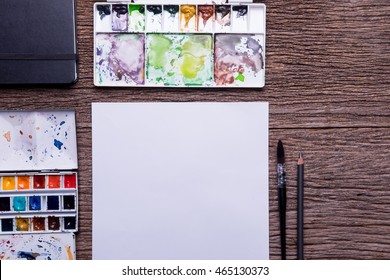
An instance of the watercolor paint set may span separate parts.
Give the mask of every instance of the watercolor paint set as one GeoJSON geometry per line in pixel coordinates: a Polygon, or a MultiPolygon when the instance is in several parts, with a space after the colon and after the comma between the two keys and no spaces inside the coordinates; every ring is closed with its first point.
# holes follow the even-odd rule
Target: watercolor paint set
{"type": "MultiPolygon", "coordinates": [[[[27,235],[32,236],[29,240],[36,236],[36,241],[43,236],[50,238],[59,234],[69,234],[68,240],[74,240],[74,234],[78,229],[78,185],[77,170],[78,166],[75,112],[68,110],[60,111],[0,111],[0,178],[0,235],[3,241],[5,236],[16,235],[27,235]]],[[[20,256],[12,255],[16,258],[21,258],[20,256]]],[[[2,253],[8,253],[0,251],[0,258],[2,253]]]]}
{"type": "Polygon", "coordinates": [[[0,234],[36,232],[53,232],[57,231],[68,232],[77,232],[77,173],[56,173],[55,175],[42,173],[38,175],[20,174],[2,174],[0,178],[1,189],[0,196],[0,215],[1,219],[0,230],[0,234]]]}
{"type": "Polygon", "coordinates": [[[118,86],[175,87],[238,87],[261,88],[265,86],[265,62],[266,8],[264,4],[247,1],[224,1],[219,3],[205,0],[182,1],[172,0],[162,3],[156,0],[120,2],[111,1],[95,3],[94,8],[94,85],[100,86],[114,87],[118,86]]]}

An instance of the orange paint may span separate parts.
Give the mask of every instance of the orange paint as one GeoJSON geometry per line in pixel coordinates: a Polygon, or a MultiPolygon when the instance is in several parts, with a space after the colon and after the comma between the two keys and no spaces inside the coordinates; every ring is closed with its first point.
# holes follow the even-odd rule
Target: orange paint
{"type": "Polygon", "coordinates": [[[2,180],[2,189],[5,190],[14,190],[15,188],[15,177],[3,177],[2,180]]]}
{"type": "Polygon", "coordinates": [[[48,188],[53,189],[60,188],[61,182],[61,176],[53,175],[54,176],[49,176],[48,183],[48,188]]]}
{"type": "Polygon", "coordinates": [[[196,6],[194,5],[182,5],[180,9],[180,19],[182,27],[182,31],[187,28],[193,28],[196,26],[189,27],[190,20],[195,17],[196,13],[196,6]],[[183,24],[184,22],[184,26],[183,28],[183,24]]]}
{"type": "Polygon", "coordinates": [[[30,177],[28,176],[21,176],[17,177],[17,189],[20,190],[25,190],[30,189],[30,177]]]}

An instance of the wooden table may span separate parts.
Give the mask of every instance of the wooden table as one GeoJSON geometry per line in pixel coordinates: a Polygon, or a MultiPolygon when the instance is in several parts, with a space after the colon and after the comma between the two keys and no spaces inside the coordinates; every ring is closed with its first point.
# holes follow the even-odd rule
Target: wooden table
{"type": "Polygon", "coordinates": [[[287,224],[287,259],[296,259],[296,163],[299,151],[303,151],[305,156],[305,258],[310,259],[390,259],[390,18],[390,0],[323,1],[283,0],[265,1],[267,8],[266,86],[263,90],[245,89],[176,89],[96,88],[93,84],[93,20],[92,9],[94,0],[78,1],[77,13],[80,62],[79,67],[79,82],[70,88],[30,87],[1,87],[0,109],[45,109],[74,108],[77,113],[78,147],[79,151],[79,231],[77,237],[77,255],[79,259],[90,259],[92,255],[92,197],[91,102],[167,102],[217,101],[221,102],[242,101],[268,101],[270,105],[269,167],[270,171],[270,259],[280,259],[280,250],[276,182],[276,145],[278,139],[282,139],[286,150],[288,203],[287,224]]]}

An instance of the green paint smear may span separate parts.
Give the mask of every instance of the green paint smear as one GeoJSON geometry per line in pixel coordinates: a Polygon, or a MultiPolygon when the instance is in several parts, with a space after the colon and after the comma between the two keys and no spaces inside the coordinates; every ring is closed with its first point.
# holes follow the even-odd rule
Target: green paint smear
{"type": "Polygon", "coordinates": [[[172,45],[172,41],[166,37],[158,34],[154,34],[150,36],[151,39],[149,47],[148,60],[148,64],[153,67],[157,69],[162,69],[165,67],[166,63],[166,55],[164,55],[168,52],[172,45]]]}
{"type": "Polygon", "coordinates": [[[234,79],[236,80],[240,80],[238,81],[244,82],[245,78],[245,77],[242,73],[238,73],[238,76],[234,79]]]}
{"type": "Polygon", "coordinates": [[[205,58],[210,55],[211,51],[212,43],[211,37],[206,35],[204,36],[200,35],[198,36],[193,36],[189,37],[188,41],[184,43],[182,48],[183,62],[180,68],[184,78],[191,79],[196,78],[199,72],[204,68],[205,62],[205,58]]]}

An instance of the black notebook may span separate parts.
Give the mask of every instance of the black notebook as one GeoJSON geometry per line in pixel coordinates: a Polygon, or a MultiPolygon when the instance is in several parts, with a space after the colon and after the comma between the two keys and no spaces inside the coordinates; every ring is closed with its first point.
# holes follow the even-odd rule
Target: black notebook
{"type": "Polygon", "coordinates": [[[70,84],[76,82],[77,78],[77,56],[76,33],[75,10],[75,0],[2,0],[0,10],[0,25],[1,29],[0,34],[0,84],[70,84]]]}

